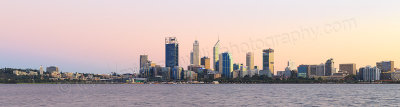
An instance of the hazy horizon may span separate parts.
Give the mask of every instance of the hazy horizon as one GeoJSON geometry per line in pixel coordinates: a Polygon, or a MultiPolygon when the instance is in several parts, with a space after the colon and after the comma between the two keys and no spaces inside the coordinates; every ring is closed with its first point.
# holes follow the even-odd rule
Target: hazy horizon
{"type": "Polygon", "coordinates": [[[254,52],[255,65],[262,69],[262,49],[275,48],[275,71],[282,71],[286,67],[288,59],[294,61],[296,65],[305,64],[318,64],[323,63],[330,58],[334,58],[336,68],[343,63],[357,63],[357,68],[368,65],[375,66],[375,62],[390,60],[395,61],[395,67],[399,67],[396,61],[400,61],[400,51],[394,47],[400,46],[400,30],[398,32],[400,15],[399,1],[391,0],[384,1],[370,0],[355,0],[351,1],[345,0],[326,1],[314,0],[277,0],[255,1],[223,0],[217,1],[205,0],[172,0],[168,1],[156,0],[137,1],[125,0],[112,1],[100,0],[70,1],[39,0],[35,1],[25,0],[18,1],[14,0],[2,0],[0,4],[0,36],[3,41],[0,44],[0,67],[23,68],[39,69],[39,65],[48,66],[57,66],[64,72],[107,73],[113,72],[122,73],[131,73],[138,70],[140,55],[145,54],[149,55],[149,60],[163,66],[165,62],[165,47],[164,43],[165,37],[173,36],[178,38],[179,44],[180,66],[186,69],[189,64],[189,56],[193,43],[197,39],[200,44],[200,57],[207,56],[212,59],[212,48],[219,36],[221,45],[221,52],[228,51],[233,54],[233,62],[245,64],[246,52],[254,52]]]}

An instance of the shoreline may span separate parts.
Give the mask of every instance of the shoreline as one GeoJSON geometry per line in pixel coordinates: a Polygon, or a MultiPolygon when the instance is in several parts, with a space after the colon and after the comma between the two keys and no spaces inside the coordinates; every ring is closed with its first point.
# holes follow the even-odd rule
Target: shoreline
{"type": "Polygon", "coordinates": [[[308,84],[340,84],[400,84],[400,83],[221,83],[217,84],[209,83],[0,83],[1,84],[89,84],[87,85],[92,84],[124,84],[129,85],[127,84],[134,85],[166,85],[194,85],[192,84],[199,85],[204,84],[204,85],[208,84],[217,85],[222,84],[220,85],[229,84],[235,84],[239,85],[252,84],[297,84],[301,85],[308,84]]]}

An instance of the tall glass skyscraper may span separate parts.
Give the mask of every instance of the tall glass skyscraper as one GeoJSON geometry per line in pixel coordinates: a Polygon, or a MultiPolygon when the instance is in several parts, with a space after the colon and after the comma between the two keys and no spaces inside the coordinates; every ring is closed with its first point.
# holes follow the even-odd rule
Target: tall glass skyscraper
{"type": "Polygon", "coordinates": [[[325,76],[330,76],[335,72],[334,63],[333,59],[332,58],[328,60],[327,60],[325,64],[325,76]]]}
{"type": "Polygon", "coordinates": [[[140,69],[144,68],[144,67],[148,66],[148,55],[140,55],[140,69]]]}
{"type": "Polygon", "coordinates": [[[165,47],[166,45],[165,52],[166,50],[165,55],[165,65],[166,67],[170,67],[171,69],[175,67],[175,66],[179,66],[179,45],[177,40],[176,37],[167,37],[165,40],[165,47]]]}
{"type": "Polygon", "coordinates": [[[233,71],[233,64],[232,55],[230,53],[226,52],[225,53],[221,53],[220,55],[219,64],[219,72],[223,74],[221,75],[226,78],[231,78],[231,74],[233,71]]]}
{"type": "Polygon", "coordinates": [[[213,66],[215,71],[219,71],[218,67],[219,69],[219,67],[217,63],[218,61],[219,63],[219,43],[220,41],[218,37],[218,40],[216,44],[214,45],[213,50],[213,62],[214,66],[213,66]]]}
{"type": "Polygon", "coordinates": [[[273,76],[275,74],[274,71],[274,50],[272,49],[267,49],[263,50],[263,70],[269,70],[273,76]]]}

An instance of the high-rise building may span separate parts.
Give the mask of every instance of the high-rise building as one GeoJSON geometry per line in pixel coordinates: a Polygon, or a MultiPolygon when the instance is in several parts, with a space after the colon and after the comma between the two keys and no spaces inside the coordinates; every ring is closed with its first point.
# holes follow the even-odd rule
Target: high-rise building
{"type": "Polygon", "coordinates": [[[376,64],[377,68],[378,68],[383,72],[394,72],[395,71],[394,68],[394,61],[384,61],[380,62],[377,62],[376,64]]]}
{"type": "Polygon", "coordinates": [[[361,78],[360,79],[364,81],[373,81],[380,80],[381,69],[380,71],[380,69],[376,67],[366,66],[367,67],[363,67],[359,69],[359,74],[361,78]]]}
{"type": "Polygon", "coordinates": [[[201,65],[200,64],[200,60],[199,49],[199,43],[196,39],[195,42],[193,44],[193,64],[197,66],[201,65]]]}
{"type": "Polygon", "coordinates": [[[214,46],[213,49],[213,58],[214,70],[216,71],[220,71],[218,70],[219,66],[217,66],[217,62],[219,62],[219,50],[220,44],[219,43],[220,41],[218,37],[218,40],[214,46]]]}
{"type": "Polygon", "coordinates": [[[202,57],[204,58],[201,58],[201,65],[204,66],[205,69],[211,69],[210,66],[210,58],[206,57],[202,57]]]}
{"type": "Polygon", "coordinates": [[[356,64],[352,63],[348,64],[340,64],[339,66],[339,70],[343,72],[346,72],[350,75],[356,75],[357,71],[356,70],[356,64]]]}
{"type": "Polygon", "coordinates": [[[223,74],[221,75],[226,78],[231,78],[231,74],[233,70],[233,64],[232,55],[230,53],[226,52],[221,54],[220,53],[219,59],[220,57],[219,62],[219,72],[223,74]]]}
{"type": "Polygon", "coordinates": [[[148,56],[149,55],[140,55],[140,69],[144,68],[144,67],[148,66],[148,61],[149,63],[148,56]]]}
{"type": "Polygon", "coordinates": [[[332,59],[328,59],[325,64],[325,76],[330,76],[335,72],[334,63],[333,59],[331,58],[332,59]]]}
{"type": "Polygon", "coordinates": [[[266,49],[264,50],[263,51],[263,68],[264,72],[266,70],[268,71],[269,69],[269,71],[273,76],[275,72],[274,71],[274,50],[272,49],[266,49]]]}
{"type": "Polygon", "coordinates": [[[167,67],[174,68],[175,66],[179,66],[179,45],[178,41],[176,37],[167,37],[165,40],[165,47],[166,45],[165,52],[166,50],[165,55],[165,62],[166,60],[165,66],[167,67]]]}
{"type": "Polygon", "coordinates": [[[249,51],[246,55],[246,65],[248,68],[248,70],[253,70],[254,68],[254,53],[250,52],[249,51]]]}

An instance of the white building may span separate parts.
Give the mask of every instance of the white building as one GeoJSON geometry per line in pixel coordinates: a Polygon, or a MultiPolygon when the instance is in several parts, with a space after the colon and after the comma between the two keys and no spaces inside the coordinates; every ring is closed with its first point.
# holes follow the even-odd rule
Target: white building
{"type": "Polygon", "coordinates": [[[373,81],[380,80],[381,69],[380,71],[380,69],[376,67],[367,66],[365,67],[360,68],[359,72],[359,76],[360,75],[362,80],[365,81],[373,81]]]}
{"type": "Polygon", "coordinates": [[[246,65],[248,68],[248,70],[253,70],[254,68],[254,53],[250,52],[249,51],[246,55],[246,65]]]}

